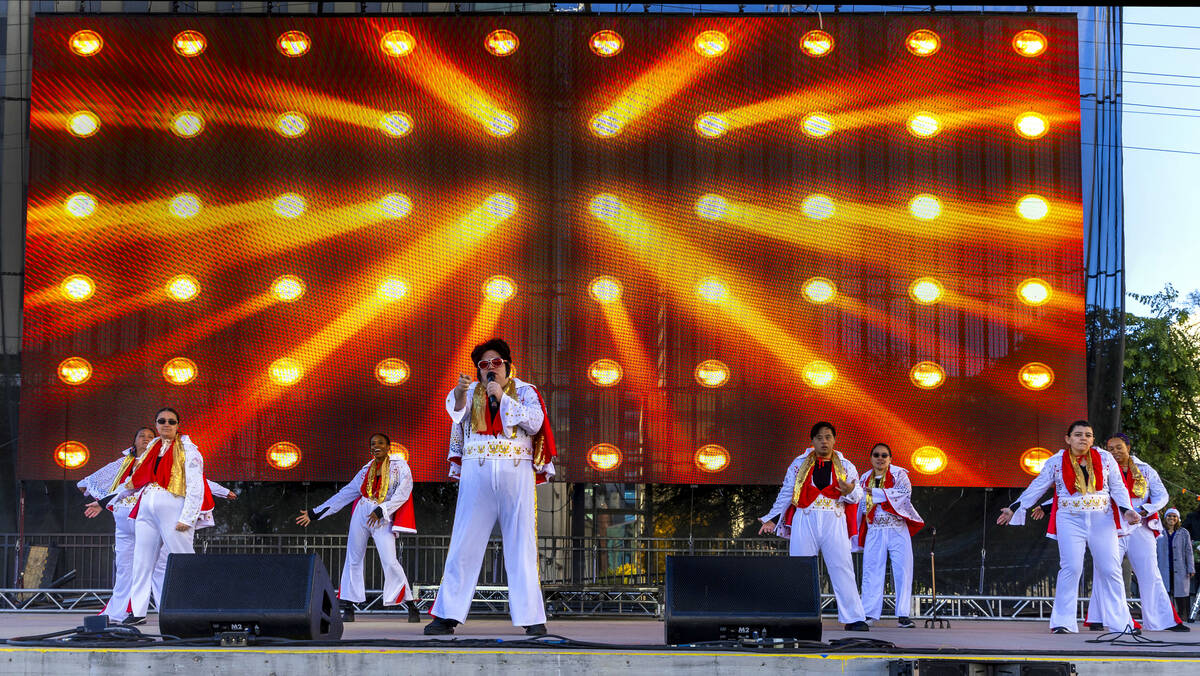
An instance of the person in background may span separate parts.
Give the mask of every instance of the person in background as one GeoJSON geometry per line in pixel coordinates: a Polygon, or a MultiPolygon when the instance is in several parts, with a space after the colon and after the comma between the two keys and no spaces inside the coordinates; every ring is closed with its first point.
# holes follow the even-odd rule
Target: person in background
{"type": "Polygon", "coordinates": [[[862,475],[860,482],[863,494],[859,509],[860,519],[856,545],[863,550],[862,600],[868,624],[877,621],[881,617],[887,562],[890,557],[895,595],[895,608],[899,628],[916,627],[910,618],[913,574],[913,557],[911,537],[923,527],[924,522],[911,503],[912,486],[907,471],[892,463],[890,446],[878,442],[871,451],[870,458],[872,469],[862,475]]]}
{"type": "Polygon", "coordinates": [[[1158,564],[1160,572],[1169,594],[1174,601],[1178,614],[1186,621],[1190,613],[1189,602],[1190,584],[1195,572],[1195,565],[1193,555],[1193,546],[1189,531],[1181,526],[1180,512],[1172,507],[1166,511],[1164,521],[1166,529],[1163,535],[1157,539],[1158,564]]]}
{"type": "Polygon", "coordinates": [[[377,433],[370,436],[369,445],[372,459],[358,471],[354,478],[333,496],[311,511],[302,510],[295,522],[306,528],[313,519],[324,519],[349,505],[353,505],[345,560],[338,592],[344,620],[354,621],[354,603],[365,603],[364,564],[368,540],[373,539],[384,573],[383,606],[388,607],[404,604],[408,611],[408,622],[420,623],[420,615],[413,590],[397,557],[394,529],[398,526],[405,532],[416,532],[411,500],[413,482],[410,467],[400,454],[391,454],[391,442],[387,434],[377,433]]]}

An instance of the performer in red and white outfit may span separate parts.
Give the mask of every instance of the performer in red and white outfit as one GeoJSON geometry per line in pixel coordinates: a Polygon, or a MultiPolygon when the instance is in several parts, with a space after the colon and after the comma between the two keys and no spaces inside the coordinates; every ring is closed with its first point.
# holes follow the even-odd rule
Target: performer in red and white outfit
{"type": "Polygon", "coordinates": [[[525,627],[527,635],[545,635],[545,610],[538,572],[535,486],[553,477],[555,449],[543,399],[535,387],[514,377],[510,348],[504,340],[493,339],[475,347],[470,355],[477,368],[478,383],[461,374],[456,388],[446,397],[446,408],[452,420],[449,455],[451,478],[460,482],[452,535],[441,585],[431,612],[435,619],[424,628],[427,635],[450,634],[468,615],[487,542],[494,525],[499,519],[509,590],[509,606],[513,625],[525,627]]]}
{"type": "Polygon", "coordinates": [[[214,505],[212,493],[203,475],[203,456],[187,435],[179,435],[179,415],[173,408],[165,408],[156,413],[156,429],[159,436],[151,441],[145,453],[134,463],[130,477],[112,499],[118,503],[137,492],[136,502],[129,516],[135,520],[135,537],[130,615],[124,621],[128,624],[144,623],[150,600],[155,567],[163,547],[170,553],[193,553],[194,530],[214,525],[212,511],[214,505]]]}
{"type": "Polygon", "coordinates": [[[1116,461],[1110,453],[1093,447],[1094,437],[1090,423],[1081,419],[1069,425],[1065,439],[1068,449],[1060,451],[1046,461],[1041,471],[1016,502],[1003,509],[997,520],[998,524],[1024,525],[1026,510],[1037,505],[1040,498],[1048,489],[1054,488],[1056,498],[1052,508],[1047,536],[1057,540],[1060,558],[1060,566],[1050,624],[1052,633],[1077,633],[1078,584],[1082,571],[1085,550],[1090,549],[1094,568],[1092,602],[1109,631],[1120,632],[1133,629],[1122,578],[1118,535],[1122,528],[1122,514],[1125,523],[1136,525],[1142,520],[1133,507],[1116,461]]]}
{"type": "MultiPolygon", "coordinates": [[[[1156,537],[1162,533],[1163,528],[1158,512],[1168,505],[1169,494],[1157,472],[1147,464],[1131,454],[1131,443],[1126,435],[1119,433],[1107,440],[1106,447],[1118,464],[1125,487],[1129,491],[1133,507],[1142,518],[1142,523],[1124,528],[1124,535],[1117,540],[1121,557],[1128,557],[1138,584],[1142,613],[1141,628],[1151,631],[1163,630],[1179,632],[1191,631],[1178,615],[1162,579],[1157,559],[1156,537]]],[[[1097,605],[1089,604],[1087,618],[1088,625],[1104,625],[1104,620],[1097,605]]]]}
{"type": "Polygon", "coordinates": [[[759,534],[774,532],[790,540],[789,551],[791,556],[816,556],[819,552],[823,557],[836,597],[839,621],[845,623],[847,631],[869,631],[851,560],[851,538],[857,534],[857,505],[862,495],[856,468],[835,449],[835,429],[829,422],[818,422],[812,427],[810,436],[814,445],[792,461],[787,471],[779,494],[769,513],[759,520],[763,523],[759,534]],[[774,519],[783,516],[777,529],[774,519]]]}
{"type": "Polygon", "coordinates": [[[923,526],[924,522],[911,503],[912,486],[907,471],[891,463],[891,448],[880,442],[871,451],[872,471],[865,473],[860,482],[863,495],[859,508],[860,519],[856,546],[863,549],[862,600],[868,622],[877,621],[881,616],[887,562],[890,556],[895,596],[895,608],[899,627],[910,628],[915,626],[910,617],[913,579],[913,557],[911,539],[923,526]]]}
{"type": "MultiPolygon", "coordinates": [[[[415,520],[411,498],[413,483],[410,467],[401,454],[391,454],[391,442],[386,434],[376,433],[370,437],[370,450],[374,458],[361,468],[352,480],[332,497],[311,511],[318,521],[336,513],[347,505],[353,504],[345,564],[342,571],[338,595],[343,604],[346,619],[353,621],[353,603],[365,602],[364,562],[368,539],[373,539],[384,571],[383,606],[394,606],[404,603],[408,609],[410,622],[419,622],[420,618],[413,591],[397,556],[396,545],[396,532],[416,533],[415,520]]],[[[311,521],[308,511],[303,509],[295,522],[307,527],[311,521]]]]}
{"type": "MultiPolygon", "coordinates": [[[[107,615],[112,621],[119,622],[129,615],[129,604],[135,536],[135,522],[128,517],[135,500],[131,497],[119,503],[107,504],[114,517],[114,581],[111,597],[101,613],[107,615]]],[[[140,428],[135,434],[134,445],[122,452],[122,457],[106,465],[76,484],[84,494],[95,499],[85,507],[85,516],[93,518],[104,511],[99,502],[114,493],[127,479],[137,459],[144,453],[155,433],[149,428],[140,428]]],[[[161,562],[165,573],[165,555],[161,562]]]]}
{"type": "MultiPolygon", "coordinates": [[[[154,437],[154,431],[149,428],[140,428],[135,435],[135,445],[122,452],[122,456],[80,481],[76,486],[95,500],[85,506],[85,517],[94,518],[106,509],[113,513],[115,530],[114,563],[114,585],[110,599],[101,613],[118,622],[131,614],[130,597],[135,539],[135,520],[129,517],[136,502],[137,494],[129,494],[119,502],[110,500],[131,475],[135,463],[142,455],[154,437]]],[[[152,598],[160,605],[168,554],[164,547],[155,565],[152,580],[152,598]]],[[[215,482],[207,481],[213,497],[233,500],[237,498],[236,493],[215,482]]]]}

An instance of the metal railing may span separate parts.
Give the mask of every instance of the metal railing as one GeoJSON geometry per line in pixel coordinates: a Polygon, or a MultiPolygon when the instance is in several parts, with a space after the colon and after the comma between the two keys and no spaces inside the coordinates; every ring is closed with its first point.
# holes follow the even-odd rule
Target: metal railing
{"type": "MultiPolygon", "coordinates": [[[[635,617],[663,619],[663,591],[661,587],[632,587],[599,589],[543,587],[548,617],[635,617]]],[[[913,596],[912,618],[935,617],[951,620],[1001,620],[1048,621],[1053,608],[1054,597],[955,596],[938,596],[935,602],[931,595],[919,594],[913,596]]],[[[104,606],[110,594],[109,589],[0,589],[0,612],[45,613],[98,613],[104,606]]],[[[478,586],[475,591],[470,612],[474,615],[504,615],[508,613],[508,587],[478,586]]],[[[386,615],[408,613],[402,606],[384,607],[381,590],[367,590],[365,603],[357,604],[358,613],[386,615]]],[[[433,604],[438,590],[436,586],[414,586],[418,604],[425,611],[433,604]]],[[[836,602],[833,594],[822,594],[822,616],[836,617],[836,602]]],[[[884,616],[894,615],[894,596],[884,596],[884,616]]],[[[1086,616],[1087,599],[1080,599],[1077,604],[1077,618],[1082,622],[1086,616]]],[[[1140,599],[1130,599],[1131,611],[1140,611],[1140,599]]]]}
{"type": "MultiPolygon", "coordinates": [[[[657,615],[667,556],[673,554],[714,555],[787,555],[787,541],[776,538],[718,538],[708,539],[541,536],[539,540],[539,574],[551,611],[657,615]]],[[[1027,615],[1043,616],[1040,603],[1052,595],[1056,562],[1030,561],[1018,566],[995,562],[995,579],[984,588],[961,580],[979,580],[978,564],[956,568],[938,563],[939,607],[951,608],[955,617],[993,617],[1027,615]]],[[[54,590],[56,600],[42,599],[52,609],[56,603],[71,606],[70,594],[96,593],[105,599],[112,580],[114,537],[110,534],[53,534],[27,534],[23,546],[50,546],[57,549],[57,575],[76,572],[68,587],[54,590]]],[[[195,541],[196,552],[260,554],[317,553],[337,587],[345,559],[347,535],[228,534],[199,531],[195,541]]],[[[398,556],[412,586],[433,598],[441,579],[450,539],[449,535],[417,535],[398,538],[398,556]]],[[[507,585],[502,540],[496,538],[487,543],[478,583],[481,591],[476,608],[481,611],[507,603],[506,597],[489,596],[488,588],[504,589],[507,585]]],[[[7,586],[17,579],[14,570],[18,540],[14,534],[0,534],[0,584],[7,586]]],[[[365,588],[382,589],[383,576],[377,555],[368,551],[364,566],[365,588]]],[[[919,569],[914,588],[916,609],[923,609],[932,588],[919,569]]],[[[0,602],[0,610],[36,606],[15,601],[0,602]]],[[[831,592],[827,579],[822,575],[823,592],[831,592]]],[[[367,602],[368,611],[377,602],[367,602]]]]}

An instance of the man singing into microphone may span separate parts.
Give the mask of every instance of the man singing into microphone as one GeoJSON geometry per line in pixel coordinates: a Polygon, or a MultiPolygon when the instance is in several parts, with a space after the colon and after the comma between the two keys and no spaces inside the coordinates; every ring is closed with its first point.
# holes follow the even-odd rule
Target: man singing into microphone
{"type": "Polygon", "coordinates": [[[509,345],[498,337],[476,346],[471,353],[479,383],[460,373],[458,384],[446,398],[446,408],[452,420],[449,454],[450,478],[460,483],[452,534],[441,586],[431,612],[435,619],[424,628],[425,635],[453,634],[455,626],[466,620],[489,536],[498,518],[500,524],[509,590],[509,604],[513,625],[524,627],[527,635],[538,636],[546,634],[544,604],[538,574],[535,485],[553,476],[554,442],[542,397],[533,386],[516,378],[509,345]]]}

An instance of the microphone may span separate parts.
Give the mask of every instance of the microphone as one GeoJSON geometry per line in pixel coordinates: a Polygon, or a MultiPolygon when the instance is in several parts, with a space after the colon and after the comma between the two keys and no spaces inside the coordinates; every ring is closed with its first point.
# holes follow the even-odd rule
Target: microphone
{"type": "MultiPolygon", "coordinates": [[[[493,395],[489,394],[488,399],[489,407],[494,410],[498,408],[499,404],[498,399],[493,395]]],[[[489,371],[486,378],[489,383],[495,380],[495,373],[489,371]]]]}

